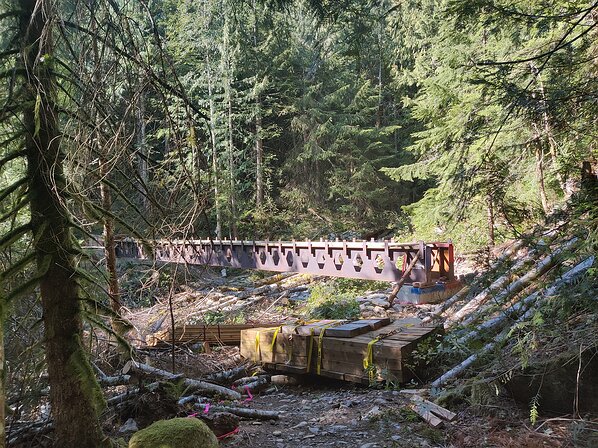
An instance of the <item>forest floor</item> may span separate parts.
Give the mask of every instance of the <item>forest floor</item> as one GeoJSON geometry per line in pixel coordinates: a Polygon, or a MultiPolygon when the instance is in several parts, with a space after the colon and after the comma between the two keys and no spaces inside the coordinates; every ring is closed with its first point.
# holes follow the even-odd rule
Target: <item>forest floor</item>
{"type": "MultiPolygon", "coordinates": [[[[276,411],[281,419],[268,421],[242,420],[237,434],[221,441],[221,446],[240,447],[268,447],[283,448],[328,446],[365,448],[408,447],[552,447],[577,446],[571,436],[570,423],[567,419],[547,419],[534,429],[529,423],[529,409],[516,403],[508,396],[497,397],[490,404],[478,405],[461,399],[449,408],[458,415],[456,420],[434,429],[410,410],[410,395],[397,388],[378,389],[311,376],[298,385],[271,385],[245,404],[254,409],[276,411]]],[[[223,278],[218,270],[203,270],[192,273],[187,272],[169,273],[166,278],[181,277],[172,299],[173,314],[178,325],[203,321],[208,323],[289,322],[305,317],[309,286],[325,280],[302,275],[291,276],[269,285],[254,274],[240,271],[230,272],[223,278]]],[[[133,341],[145,356],[144,362],[169,370],[173,367],[169,349],[148,349],[144,343],[146,337],[159,329],[168,328],[170,320],[168,300],[164,297],[149,307],[131,309],[126,316],[135,327],[133,341]]],[[[232,368],[243,363],[236,346],[213,347],[211,353],[204,353],[202,345],[176,347],[176,371],[192,378],[200,378],[207,374],[232,368]]],[[[363,317],[422,318],[430,312],[431,305],[407,305],[381,306],[388,289],[364,291],[357,299],[363,317]]],[[[154,294],[161,274],[148,271],[142,290],[146,294],[154,294]]],[[[406,387],[426,387],[421,384],[411,384],[406,387]]],[[[125,270],[124,282],[130,272],[125,270]]]]}

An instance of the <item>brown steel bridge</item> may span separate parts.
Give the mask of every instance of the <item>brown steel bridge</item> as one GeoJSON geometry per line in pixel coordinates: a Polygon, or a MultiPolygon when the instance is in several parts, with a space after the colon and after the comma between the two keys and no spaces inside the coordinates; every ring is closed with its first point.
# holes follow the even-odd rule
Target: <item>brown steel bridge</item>
{"type": "Polygon", "coordinates": [[[118,240],[116,247],[117,256],[123,258],[152,259],[157,261],[216,266],[227,268],[253,269],[280,272],[293,272],[338,277],[395,282],[400,279],[411,263],[414,257],[418,258],[405,283],[421,287],[429,286],[439,282],[449,282],[454,280],[454,256],[452,243],[434,242],[398,243],[387,241],[277,241],[205,240],[160,240],[149,243],[154,248],[149,251],[138,241],[128,238],[118,240]]]}

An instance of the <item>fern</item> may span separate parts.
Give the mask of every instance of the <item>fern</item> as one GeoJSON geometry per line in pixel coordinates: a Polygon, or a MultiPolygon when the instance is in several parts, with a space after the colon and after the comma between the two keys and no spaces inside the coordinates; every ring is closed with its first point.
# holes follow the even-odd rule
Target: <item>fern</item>
{"type": "Polygon", "coordinates": [[[532,399],[530,403],[530,424],[535,425],[539,416],[539,410],[538,412],[539,405],[540,395],[538,392],[532,399]]]}

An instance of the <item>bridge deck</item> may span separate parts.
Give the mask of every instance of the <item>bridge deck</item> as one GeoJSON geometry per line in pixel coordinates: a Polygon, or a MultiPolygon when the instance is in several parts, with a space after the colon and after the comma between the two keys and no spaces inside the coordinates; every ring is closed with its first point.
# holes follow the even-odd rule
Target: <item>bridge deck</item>
{"type": "Polygon", "coordinates": [[[399,280],[414,257],[420,258],[408,277],[406,284],[430,285],[440,281],[448,282],[454,279],[454,259],[452,243],[433,242],[397,243],[386,241],[282,241],[275,242],[263,241],[219,240],[165,240],[153,241],[153,252],[149,254],[142,244],[133,239],[125,238],[117,242],[116,252],[118,257],[126,258],[153,259],[158,261],[248,269],[254,269],[281,272],[294,272],[328,276],[395,282],[399,280]]]}

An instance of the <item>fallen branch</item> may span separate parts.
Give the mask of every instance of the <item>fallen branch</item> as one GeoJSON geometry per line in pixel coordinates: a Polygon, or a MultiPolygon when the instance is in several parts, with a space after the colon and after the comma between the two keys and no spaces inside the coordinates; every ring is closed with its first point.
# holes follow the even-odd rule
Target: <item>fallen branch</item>
{"type": "MultiPolygon", "coordinates": [[[[248,408],[214,405],[210,404],[209,411],[222,412],[228,412],[244,418],[263,420],[277,420],[280,418],[280,414],[274,411],[270,411],[248,408]]],[[[195,406],[201,409],[205,409],[208,403],[199,403],[195,406]]]]}
{"type": "Polygon", "coordinates": [[[230,399],[237,400],[241,398],[241,394],[228,388],[215,384],[193,379],[183,378],[181,374],[176,375],[170,372],[150,366],[146,364],[136,362],[131,360],[127,362],[127,363],[123,369],[123,373],[130,371],[137,373],[161,378],[170,381],[175,381],[182,380],[182,384],[187,388],[187,391],[199,390],[203,392],[214,394],[219,394],[230,399]]]}
{"type": "Polygon", "coordinates": [[[122,375],[112,376],[105,376],[98,378],[98,380],[101,386],[107,387],[121,385],[129,384],[132,376],[123,374],[122,375]]]}
{"type": "Polygon", "coordinates": [[[209,375],[205,378],[209,381],[221,384],[224,383],[232,383],[239,378],[247,376],[249,374],[248,370],[248,366],[244,365],[238,367],[209,375]]]}
{"type": "Polygon", "coordinates": [[[253,381],[237,386],[236,387],[243,390],[245,392],[248,390],[253,392],[257,391],[265,386],[270,383],[270,375],[261,375],[258,377],[254,377],[253,381]]]}
{"type": "Polygon", "coordinates": [[[263,379],[269,380],[270,379],[270,375],[258,375],[256,376],[249,376],[237,379],[237,380],[233,382],[233,386],[237,387],[252,383],[258,380],[263,379]]]}

